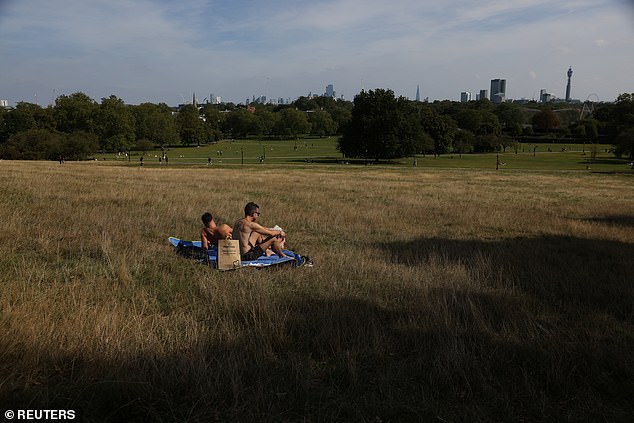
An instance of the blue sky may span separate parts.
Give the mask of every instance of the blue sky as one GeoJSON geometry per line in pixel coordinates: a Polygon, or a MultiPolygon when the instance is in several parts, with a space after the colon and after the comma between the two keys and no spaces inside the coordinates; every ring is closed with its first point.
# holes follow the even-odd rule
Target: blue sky
{"type": "Polygon", "coordinates": [[[337,94],[351,100],[361,89],[390,88],[398,95],[413,98],[419,84],[422,98],[459,100],[460,92],[488,89],[492,78],[506,78],[508,98],[537,98],[541,88],[559,97],[565,97],[566,71],[573,66],[572,97],[583,100],[594,94],[601,100],[613,101],[620,92],[634,92],[634,2],[619,0],[515,0],[447,0],[442,2],[426,0],[303,0],[235,1],[189,0],[184,2],[156,0],[0,0],[0,98],[11,102],[26,101],[49,105],[58,95],[82,91],[96,100],[114,94],[129,103],[162,102],[173,105],[190,100],[194,91],[199,101],[213,93],[226,101],[241,102],[253,96],[293,98],[312,92],[322,94],[327,84],[334,84],[337,94]]]}

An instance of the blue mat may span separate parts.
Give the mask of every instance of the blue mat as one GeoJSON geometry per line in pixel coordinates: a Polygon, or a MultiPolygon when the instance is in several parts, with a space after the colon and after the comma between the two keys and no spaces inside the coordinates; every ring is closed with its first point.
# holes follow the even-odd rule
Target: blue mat
{"type": "MultiPolygon", "coordinates": [[[[175,248],[177,253],[186,257],[191,258],[201,263],[209,265],[213,268],[217,268],[217,249],[215,246],[207,250],[203,249],[200,241],[186,241],[173,237],[169,237],[167,241],[175,248]]],[[[267,267],[285,264],[295,267],[299,267],[306,264],[306,258],[289,250],[282,250],[288,257],[281,258],[275,254],[268,256],[264,255],[255,260],[241,262],[241,267],[267,267]]]]}

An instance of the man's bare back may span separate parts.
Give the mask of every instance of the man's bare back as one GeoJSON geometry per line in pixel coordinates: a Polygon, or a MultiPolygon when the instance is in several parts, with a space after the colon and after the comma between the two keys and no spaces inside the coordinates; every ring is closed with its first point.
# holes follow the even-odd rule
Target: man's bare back
{"type": "Polygon", "coordinates": [[[204,226],[201,230],[201,245],[203,249],[208,249],[216,245],[218,240],[232,237],[232,230],[227,224],[216,225],[213,216],[207,212],[201,218],[204,226]]]}
{"type": "Polygon", "coordinates": [[[252,247],[249,242],[250,235],[253,231],[247,219],[243,218],[236,221],[233,227],[233,239],[238,239],[240,244],[240,249],[242,255],[249,251],[252,247]]]}

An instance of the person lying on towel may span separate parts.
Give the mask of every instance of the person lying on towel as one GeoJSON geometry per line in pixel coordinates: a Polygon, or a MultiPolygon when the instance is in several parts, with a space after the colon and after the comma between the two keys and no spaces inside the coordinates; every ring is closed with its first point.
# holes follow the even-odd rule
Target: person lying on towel
{"type": "Polygon", "coordinates": [[[283,251],[286,234],[282,229],[278,230],[266,228],[256,222],[261,213],[258,205],[252,202],[250,202],[245,205],[244,211],[245,217],[236,221],[233,227],[233,239],[239,240],[241,256],[241,260],[246,261],[256,260],[259,257],[266,254],[266,251],[270,248],[281,258],[287,257],[283,251]]]}

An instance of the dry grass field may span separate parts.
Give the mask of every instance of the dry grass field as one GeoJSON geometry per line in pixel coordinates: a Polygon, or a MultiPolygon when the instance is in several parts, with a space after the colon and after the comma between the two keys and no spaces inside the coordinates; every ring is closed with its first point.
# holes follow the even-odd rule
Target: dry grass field
{"type": "Polygon", "coordinates": [[[363,167],[196,169],[125,167],[100,163],[0,162],[0,409],[75,409],[83,421],[308,421],[402,422],[409,421],[633,421],[634,388],[634,180],[632,176],[573,172],[536,172],[363,167]],[[210,211],[231,225],[248,200],[260,204],[263,224],[283,226],[289,234],[288,247],[315,259],[314,268],[216,271],[176,256],[166,242],[168,235],[196,239],[203,211],[210,211]]]}

